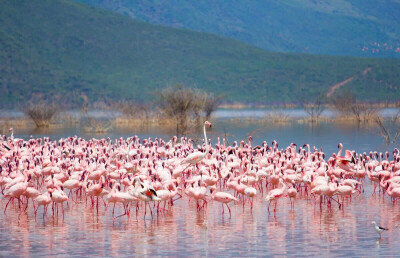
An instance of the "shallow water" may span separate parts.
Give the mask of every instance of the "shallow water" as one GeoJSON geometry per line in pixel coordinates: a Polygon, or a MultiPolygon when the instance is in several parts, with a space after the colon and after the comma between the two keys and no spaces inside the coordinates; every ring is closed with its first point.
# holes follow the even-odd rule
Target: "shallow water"
{"type": "MultiPolygon", "coordinates": [[[[288,198],[279,200],[276,213],[267,214],[267,205],[260,196],[254,202],[253,211],[246,202],[244,210],[241,203],[230,204],[232,215],[231,219],[226,208],[223,216],[220,204],[210,202],[205,212],[197,212],[193,201],[188,205],[186,198],[177,201],[167,212],[155,213],[153,219],[148,213],[145,219],[142,207],[137,218],[133,209],[129,218],[125,216],[112,221],[111,207],[106,212],[101,204],[98,217],[89,200],[87,205],[84,200],[65,209],[64,220],[61,214],[53,219],[50,206],[46,219],[42,218],[41,208],[36,219],[31,208],[26,212],[19,213],[17,203],[3,215],[0,224],[0,256],[18,255],[23,256],[36,255],[87,256],[173,255],[220,256],[226,255],[235,256],[297,255],[338,256],[373,256],[384,255],[397,256],[400,243],[400,215],[399,206],[393,206],[387,196],[384,201],[379,195],[371,197],[371,187],[366,192],[350,201],[345,202],[345,209],[339,210],[334,202],[329,210],[324,203],[321,210],[318,203],[314,206],[314,200],[296,199],[295,207],[291,210],[288,198]],[[390,229],[380,240],[370,224],[373,219],[390,229]]],[[[116,214],[122,213],[122,207],[117,207],[116,214]]],[[[4,208],[4,200],[0,207],[4,208]]]]}
{"type": "MultiPolygon", "coordinates": [[[[267,204],[260,194],[254,201],[254,206],[251,211],[248,203],[243,209],[242,203],[230,204],[232,215],[231,219],[226,208],[223,216],[221,204],[210,202],[205,212],[196,212],[195,202],[188,203],[187,197],[179,200],[166,212],[144,217],[143,206],[137,216],[133,208],[129,218],[125,216],[112,221],[112,207],[107,210],[101,204],[98,217],[89,200],[86,204],[84,199],[65,208],[65,218],[60,214],[54,218],[49,207],[47,216],[43,219],[41,207],[35,220],[31,205],[27,212],[20,213],[17,201],[8,208],[6,216],[0,211],[0,256],[54,256],[130,256],[134,255],[205,256],[265,256],[269,255],[302,256],[308,255],[325,256],[397,256],[400,243],[400,210],[398,205],[394,206],[388,197],[371,196],[372,189],[370,183],[365,181],[366,192],[346,202],[344,209],[339,210],[336,203],[332,203],[332,209],[328,209],[324,203],[321,210],[318,203],[314,205],[314,200],[298,199],[292,211],[287,198],[279,200],[276,214],[267,212],[267,204]],[[371,224],[372,219],[391,229],[379,239],[371,224]]],[[[226,136],[230,144],[234,141],[246,140],[251,134],[255,144],[277,140],[280,148],[284,148],[292,142],[302,145],[306,143],[321,149],[329,156],[336,151],[338,142],[342,142],[346,149],[353,149],[358,152],[381,151],[391,151],[399,145],[385,145],[378,133],[378,129],[373,127],[321,123],[314,126],[296,123],[263,125],[248,123],[237,123],[225,118],[213,121],[214,128],[209,133],[213,145],[226,136]]],[[[87,139],[92,137],[99,138],[105,137],[116,138],[137,135],[142,138],[159,137],[168,140],[173,136],[173,132],[148,127],[116,129],[107,134],[84,134],[79,127],[49,129],[41,132],[30,128],[16,130],[15,137],[25,138],[49,136],[54,140],[64,137],[75,135],[81,136],[87,139]]],[[[122,207],[117,206],[115,214],[122,214],[122,207]]],[[[199,132],[192,135],[201,139],[203,135],[199,132]]],[[[6,201],[1,200],[0,208],[4,209],[6,201]]]]}
{"type": "MultiPolygon", "coordinates": [[[[217,118],[247,118],[252,117],[257,118],[261,118],[265,117],[269,115],[281,115],[286,116],[292,118],[299,118],[308,117],[307,112],[303,109],[296,108],[290,109],[291,108],[285,109],[273,109],[269,108],[261,109],[255,109],[249,108],[247,109],[219,109],[213,114],[217,118]]],[[[384,117],[388,117],[396,115],[400,111],[396,108],[386,108],[379,111],[380,115],[384,117]]],[[[331,118],[335,116],[335,111],[328,109],[324,109],[322,113],[321,112],[321,117],[329,117],[331,118]]]]}
{"type": "MultiPolygon", "coordinates": [[[[301,123],[294,121],[286,123],[273,123],[245,122],[240,120],[223,118],[217,118],[211,121],[213,125],[212,129],[207,131],[208,138],[211,139],[212,145],[216,144],[219,137],[221,144],[226,138],[226,144],[232,145],[235,141],[238,143],[243,140],[247,142],[250,135],[253,139],[253,145],[261,145],[264,140],[269,144],[274,140],[278,141],[280,148],[284,148],[291,143],[295,143],[299,146],[308,143],[312,147],[322,148],[325,153],[329,155],[337,151],[337,146],[339,142],[343,142],[344,148],[354,150],[361,153],[363,152],[376,151],[381,152],[388,151],[392,152],[397,145],[392,143],[388,145],[384,144],[383,139],[379,134],[379,128],[372,125],[356,125],[352,123],[346,124],[325,122],[321,122],[317,124],[301,123]]],[[[85,132],[84,128],[78,126],[47,128],[40,129],[34,128],[14,128],[14,135],[19,138],[28,139],[31,137],[50,137],[51,140],[56,140],[67,137],[76,135],[85,139],[96,138],[106,138],[117,139],[121,137],[126,138],[137,134],[141,139],[148,138],[161,138],[168,142],[175,134],[174,129],[161,128],[157,126],[148,126],[147,125],[132,127],[115,127],[107,133],[102,134],[85,132]]],[[[198,143],[203,137],[202,130],[193,130],[189,131],[188,136],[194,138],[198,143]]]]}

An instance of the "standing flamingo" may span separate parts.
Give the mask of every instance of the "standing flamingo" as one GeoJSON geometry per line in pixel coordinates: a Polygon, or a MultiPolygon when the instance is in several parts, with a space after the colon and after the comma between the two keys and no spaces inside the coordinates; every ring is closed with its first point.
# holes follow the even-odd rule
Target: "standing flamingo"
{"type": "MultiPolygon", "coordinates": [[[[68,196],[63,192],[63,188],[61,187],[56,187],[58,188],[53,188],[52,191],[51,198],[53,202],[53,206],[54,205],[56,205],[57,215],[58,217],[58,203],[61,203],[63,216],[64,219],[64,208],[63,203],[68,200],[68,196]]],[[[54,206],[53,207],[53,216],[54,214],[54,206]]]]}
{"type": "Polygon", "coordinates": [[[222,203],[222,214],[224,214],[224,210],[223,205],[225,204],[229,210],[230,216],[231,218],[231,211],[228,205],[228,203],[232,202],[233,201],[237,201],[239,200],[230,194],[225,192],[217,192],[215,187],[214,185],[211,189],[212,193],[212,199],[221,203],[222,203]]]}
{"type": "Polygon", "coordinates": [[[146,207],[148,204],[151,214],[152,218],[153,217],[152,212],[152,210],[149,204],[149,202],[154,201],[161,201],[161,198],[158,197],[156,192],[153,187],[152,187],[148,184],[143,183],[145,182],[141,182],[139,177],[135,177],[134,182],[134,189],[129,192],[132,195],[138,199],[145,202],[145,211],[144,218],[146,215],[146,207]]]}
{"type": "Polygon", "coordinates": [[[343,147],[342,143],[339,143],[338,146],[339,150],[338,152],[335,160],[337,165],[341,168],[346,171],[348,171],[352,170],[352,166],[351,168],[350,164],[351,163],[355,164],[355,160],[353,155],[352,155],[351,151],[347,150],[346,149],[344,158],[341,154],[343,149],[343,147]]]}
{"type": "Polygon", "coordinates": [[[290,198],[291,206],[292,210],[294,207],[294,200],[292,199],[295,199],[297,194],[297,191],[295,187],[294,188],[294,183],[293,183],[288,190],[288,197],[290,198]]]}
{"type": "MultiPolygon", "coordinates": [[[[250,186],[249,186],[245,188],[244,193],[245,195],[249,197],[250,202],[251,206],[251,210],[253,207],[253,199],[255,195],[256,197],[257,192],[255,188],[250,186]]],[[[243,198],[243,202],[244,204],[244,200],[243,198]]]]}
{"type": "Polygon", "coordinates": [[[28,187],[30,179],[31,179],[31,175],[30,175],[22,182],[18,182],[13,185],[4,191],[4,197],[10,197],[10,198],[6,205],[4,211],[4,215],[10,202],[13,198],[17,198],[19,203],[20,203],[20,196],[24,194],[28,187]]]}
{"type": "Polygon", "coordinates": [[[191,165],[194,165],[199,162],[205,158],[209,151],[209,146],[206,133],[206,126],[212,127],[211,122],[205,121],[203,126],[204,136],[206,147],[204,152],[197,151],[190,154],[180,163],[183,164],[189,164],[184,170],[191,165]]]}
{"type": "Polygon", "coordinates": [[[52,199],[51,198],[52,193],[51,192],[47,192],[45,193],[40,195],[35,198],[35,199],[37,202],[37,207],[34,211],[35,217],[36,217],[37,212],[40,206],[44,206],[43,216],[43,220],[47,212],[47,207],[51,202],[52,199]]]}
{"type": "Polygon", "coordinates": [[[281,188],[277,188],[270,191],[268,193],[265,199],[267,201],[269,201],[268,208],[268,213],[270,213],[269,208],[270,205],[272,201],[275,201],[274,212],[275,213],[276,211],[277,201],[281,196],[282,198],[283,194],[287,187],[286,186],[283,182],[283,179],[281,178],[280,177],[279,182],[282,186],[281,188]]]}

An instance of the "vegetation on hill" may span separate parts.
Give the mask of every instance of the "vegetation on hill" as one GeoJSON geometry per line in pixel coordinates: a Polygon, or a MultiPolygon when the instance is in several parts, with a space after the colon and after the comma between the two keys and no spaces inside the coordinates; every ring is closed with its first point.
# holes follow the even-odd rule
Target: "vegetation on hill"
{"type": "Polygon", "coordinates": [[[333,1],[299,0],[259,0],[245,1],[241,0],[221,1],[204,0],[200,1],[171,0],[167,1],[142,0],[73,0],[109,9],[147,22],[204,32],[208,32],[233,38],[272,51],[294,52],[319,54],[391,57],[400,57],[400,2],[396,0],[356,0],[352,1],[338,0],[333,1]]]}
{"type": "Polygon", "coordinates": [[[353,89],[359,99],[373,101],[394,100],[400,96],[400,59],[374,59],[319,56],[296,54],[271,53],[238,41],[209,34],[154,25],[136,20],[108,11],[65,0],[43,0],[39,1],[15,0],[2,0],[0,4],[0,102],[2,106],[19,105],[36,98],[72,105],[79,105],[85,102],[100,99],[110,99],[115,100],[132,99],[141,102],[152,101],[161,88],[180,83],[219,95],[224,95],[225,102],[259,103],[278,103],[312,99],[320,94],[325,94],[334,85],[352,76],[352,81],[336,90],[353,89]]]}

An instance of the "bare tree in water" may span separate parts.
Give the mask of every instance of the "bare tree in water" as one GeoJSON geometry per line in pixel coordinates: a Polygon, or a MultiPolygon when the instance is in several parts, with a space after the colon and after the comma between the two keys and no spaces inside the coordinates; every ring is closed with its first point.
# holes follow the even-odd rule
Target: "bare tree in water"
{"type": "Polygon", "coordinates": [[[378,125],[379,129],[379,133],[383,138],[385,143],[388,145],[391,143],[396,144],[400,136],[400,110],[399,108],[395,115],[385,119],[380,116],[376,117],[374,122],[378,125]]]}
{"type": "Polygon", "coordinates": [[[338,112],[340,116],[345,117],[352,117],[358,122],[368,122],[373,121],[377,117],[379,112],[381,109],[376,106],[370,103],[361,102],[357,99],[356,95],[349,90],[347,90],[338,94],[331,98],[331,102],[334,110],[338,112]]]}
{"type": "Polygon", "coordinates": [[[302,107],[310,117],[310,122],[313,123],[318,121],[322,113],[325,109],[324,102],[324,98],[320,96],[315,99],[315,100],[304,103],[301,104],[302,107]]]}
{"type": "Polygon", "coordinates": [[[174,86],[166,88],[159,93],[159,99],[161,108],[167,116],[174,120],[176,127],[176,132],[178,136],[186,133],[189,127],[199,121],[203,110],[208,118],[215,109],[217,101],[214,98],[212,94],[202,92],[198,89],[186,87],[182,84],[178,84],[174,86]]]}
{"type": "Polygon", "coordinates": [[[59,108],[54,104],[56,103],[48,103],[44,101],[36,101],[30,103],[22,109],[23,113],[32,119],[38,128],[43,127],[49,127],[51,121],[54,117],[59,111],[59,108]]]}

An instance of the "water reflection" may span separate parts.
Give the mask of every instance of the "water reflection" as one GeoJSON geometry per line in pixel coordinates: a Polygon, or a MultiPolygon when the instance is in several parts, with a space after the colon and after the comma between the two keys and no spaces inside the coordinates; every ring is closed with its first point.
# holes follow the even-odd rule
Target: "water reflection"
{"type": "MultiPolygon", "coordinates": [[[[243,109],[234,109],[232,108],[226,109],[220,108],[222,109],[217,109],[214,115],[217,118],[261,118],[265,117],[269,114],[279,114],[291,117],[298,118],[306,117],[308,116],[307,112],[303,109],[296,108],[290,109],[268,108],[264,108],[257,109],[253,108],[243,109]]],[[[74,118],[80,118],[84,119],[91,118],[113,118],[121,116],[121,112],[109,110],[91,110],[84,114],[77,110],[63,112],[66,116],[70,116],[74,118]]],[[[20,111],[16,110],[0,110],[0,117],[15,118],[21,118],[25,117],[24,113],[20,111]]],[[[394,115],[398,112],[398,108],[385,108],[380,111],[380,115],[385,117],[389,117],[394,115]]],[[[327,117],[335,117],[335,112],[329,109],[325,109],[320,116],[327,117]]]]}
{"type": "MultiPolygon", "coordinates": [[[[111,210],[105,211],[103,206],[98,214],[82,200],[79,204],[67,207],[65,219],[55,218],[50,214],[43,221],[40,212],[35,220],[31,207],[25,212],[20,213],[17,203],[2,217],[0,228],[0,248],[2,256],[16,254],[26,256],[42,254],[49,255],[84,255],[109,256],[132,255],[211,255],[215,256],[228,255],[295,255],[316,254],[368,256],[375,255],[397,255],[395,249],[400,243],[399,223],[400,211],[387,197],[384,201],[379,195],[371,197],[372,187],[367,186],[366,193],[348,203],[346,209],[340,210],[335,207],[330,209],[323,205],[322,209],[311,201],[297,199],[295,209],[290,208],[289,200],[283,198],[279,204],[276,215],[268,214],[266,210],[266,203],[260,198],[255,199],[253,210],[247,206],[243,209],[241,203],[232,205],[232,218],[222,215],[220,204],[210,203],[206,212],[197,212],[193,209],[187,209],[186,200],[180,200],[165,213],[156,213],[153,219],[143,219],[143,210],[139,211],[138,219],[133,211],[131,216],[115,220],[111,219],[111,210]],[[373,219],[390,228],[380,240],[370,224],[373,219]]],[[[117,212],[122,212],[122,208],[117,206],[117,212]]],[[[2,202],[2,208],[6,205],[2,202]]]]}

